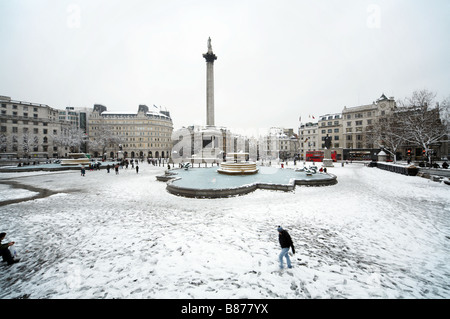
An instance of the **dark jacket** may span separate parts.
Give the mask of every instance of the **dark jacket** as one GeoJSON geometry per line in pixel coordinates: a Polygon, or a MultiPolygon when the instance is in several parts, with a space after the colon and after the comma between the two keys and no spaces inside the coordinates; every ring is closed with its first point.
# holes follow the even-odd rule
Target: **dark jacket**
{"type": "Polygon", "coordinates": [[[4,244],[1,243],[2,240],[0,240],[0,250],[7,249],[8,249],[9,245],[8,243],[4,244]]]}
{"type": "Polygon", "coordinates": [[[291,238],[289,234],[286,230],[282,230],[280,234],[279,232],[279,242],[281,246],[281,248],[289,248],[291,247],[294,254],[295,254],[295,250],[292,239],[291,238]]]}

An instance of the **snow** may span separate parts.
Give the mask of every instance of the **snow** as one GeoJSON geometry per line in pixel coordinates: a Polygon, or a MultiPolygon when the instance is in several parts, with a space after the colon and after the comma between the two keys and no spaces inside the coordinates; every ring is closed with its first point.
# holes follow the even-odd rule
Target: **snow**
{"type": "MultiPolygon", "coordinates": [[[[9,266],[0,264],[0,298],[233,298],[450,298],[450,186],[419,177],[406,176],[356,164],[328,168],[329,172],[337,176],[338,184],[325,187],[296,187],[294,192],[259,190],[244,196],[222,199],[191,199],[168,194],[165,183],[156,181],[156,176],[164,174],[164,168],[141,163],[139,174],[131,169],[121,169],[119,175],[102,171],[87,171],[84,178],[77,171],[0,174],[0,200],[18,198],[19,190],[10,188],[4,182],[13,181],[58,192],[53,196],[1,206],[2,232],[8,232],[5,241],[14,241],[22,262],[9,266]],[[279,224],[288,230],[294,241],[296,253],[292,258],[294,268],[280,271],[278,267],[279,244],[276,228],[279,224]]],[[[25,190],[22,198],[30,196],[25,190]]]]}
{"type": "Polygon", "coordinates": [[[38,194],[37,192],[34,192],[22,189],[16,189],[11,187],[11,186],[3,184],[0,184],[0,202],[3,201],[18,199],[29,197],[31,197],[38,194]]]}

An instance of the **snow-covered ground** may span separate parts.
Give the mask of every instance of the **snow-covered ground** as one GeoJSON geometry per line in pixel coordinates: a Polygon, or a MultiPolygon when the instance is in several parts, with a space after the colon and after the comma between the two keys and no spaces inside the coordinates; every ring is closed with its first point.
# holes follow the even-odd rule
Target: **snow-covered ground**
{"type": "MultiPolygon", "coordinates": [[[[192,199],[174,196],[166,192],[165,183],[156,181],[156,176],[162,174],[164,169],[143,163],[138,174],[132,169],[121,170],[119,175],[102,171],[87,172],[85,177],[74,171],[51,173],[0,173],[0,182],[12,181],[58,192],[52,196],[0,207],[1,231],[9,233],[5,241],[14,241],[22,262],[8,267],[5,262],[0,265],[0,298],[399,298],[450,298],[450,186],[418,177],[405,176],[356,164],[329,168],[329,172],[338,176],[338,185],[323,187],[299,187],[288,193],[262,190],[243,196],[224,199],[192,199]],[[296,253],[292,258],[294,269],[278,271],[278,224],[289,231],[295,243],[296,253]]],[[[0,183],[0,200],[21,197],[21,191],[0,183]]],[[[24,190],[23,197],[30,197],[29,192],[24,190]]]]}

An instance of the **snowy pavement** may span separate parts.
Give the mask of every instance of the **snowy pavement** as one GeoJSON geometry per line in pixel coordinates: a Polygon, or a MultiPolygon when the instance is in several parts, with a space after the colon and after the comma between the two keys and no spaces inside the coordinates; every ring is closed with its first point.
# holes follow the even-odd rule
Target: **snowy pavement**
{"type": "Polygon", "coordinates": [[[164,169],[143,163],[138,174],[132,169],[121,170],[119,176],[105,171],[87,171],[85,177],[74,171],[59,172],[0,173],[0,201],[29,197],[33,195],[29,190],[9,187],[11,182],[51,191],[47,197],[0,206],[1,232],[8,232],[6,241],[14,241],[22,262],[11,266],[0,264],[0,298],[293,298],[450,298],[450,186],[418,177],[405,176],[357,164],[328,168],[330,173],[337,175],[338,184],[326,187],[297,187],[293,193],[259,190],[245,196],[222,199],[189,199],[168,194],[165,183],[156,181],[156,176],[163,174],[164,169]],[[294,269],[279,271],[277,258],[280,251],[276,227],[280,224],[291,233],[297,252],[292,258],[294,269]]]}

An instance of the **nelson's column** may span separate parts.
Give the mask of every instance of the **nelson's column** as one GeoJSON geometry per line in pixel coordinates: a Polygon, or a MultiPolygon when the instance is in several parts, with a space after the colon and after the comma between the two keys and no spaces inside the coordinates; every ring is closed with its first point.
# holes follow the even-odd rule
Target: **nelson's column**
{"type": "Polygon", "coordinates": [[[208,43],[208,52],[203,55],[207,63],[207,126],[215,126],[214,115],[214,61],[218,58],[212,51],[211,39],[209,36],[208,43]]]}

